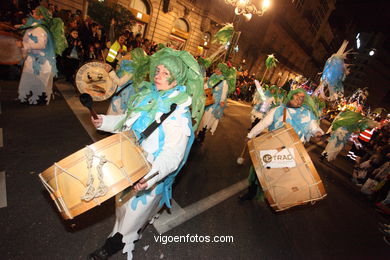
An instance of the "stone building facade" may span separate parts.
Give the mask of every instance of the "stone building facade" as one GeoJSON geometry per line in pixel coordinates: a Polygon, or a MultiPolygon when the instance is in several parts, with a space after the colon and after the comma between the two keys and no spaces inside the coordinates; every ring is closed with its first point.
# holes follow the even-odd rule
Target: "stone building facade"
{"type": "Polygon", "coordinates": [[[267,71],[265,79],[273,84],[282,85],[289,79],[298,79],[302,77],[308,78],[319,81],[319,74],[322,70],[326,60],[336,50],[332,47],[334,36],[328,21],[330,15],[335,8],[335,0],[298,0],[294,1],[280,0],[274,2],[273,9],[269,11],[270,15],[263,18],[269,20],[264,23],[262,30],[265,31],[261,37],[257,39],[258,56],[251,59],[250,55],[244,56],[251,72],[262,77],[266,69],[264,62],[268,54],[273,53],[279,61],[277,67],[267,71]]]}
{"type": "MultiPolygon", "coordinates": [[[[133,27],[133,31],[142,33],[144,37],[159,43],[168,43],[177,48],[186,50],[195,55],[211,55],[219,46],[211,42],[211,36],[217,32],[225,23],[234,22],[236,29],[242,32],[238,43],[239,51],[232,56],[232,63],[236,66],[242,66],[261,79],[266,69],[264,62],[268,54],[273,53],[280,62],[276,68],[269,70],[265,76],[265,80],[281,86],[288,80],[303,77],[319,80],[318,72],[321,72],[327,58],[334,52],[336,43],[328,21],[330,15],[335,8],[335,0],[273,0],[271,8],[261,17],[254,15],[249,22],[234,14],[234,7],[228,5],[222,0],[107,0],[122,5],[132,11],[137,20],[137,24],[133,27]]],[[[87,0],[53,0],[60,8],[85,10],[87,0]]]]}
{"type": "MultiPolygon", "coordinates": [[[[218,46],[211,43],[211,36],[218,31],[217,22],[218,18],[211,16],[194,1],[188,0],[172,0],[168,1],[162,0],[109,0],[111,2],[120,4],[130,10],[136,18],[136,25],[131,29],[136,33],[141,33],[143,37],[156,42],[167,44],[178,49],[186,50],[195,55],[206,55],[215,51],[218,46]]],[[[74,10],[77,9],[83,10],[87,9],[85,3],[88,1],[78,0],[53,0],[53,3],[57,5],[60,9],[62,8],[74,10]]]]}

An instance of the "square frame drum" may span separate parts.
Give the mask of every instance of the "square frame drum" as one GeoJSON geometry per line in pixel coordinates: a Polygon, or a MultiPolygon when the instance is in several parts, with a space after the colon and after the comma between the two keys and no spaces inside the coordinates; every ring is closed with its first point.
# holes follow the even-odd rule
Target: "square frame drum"
{"type": "Polygon", "coordinates": [[[39,176],[44,186],[48,190],[60,213],[64,219],[71,219],[98,205],[131,186],[149,172],[151,167],[146,158],[143,151],[136,141],[133,133],[129,131],[112,135],[82,149],[68,156],[42,172],[39,176]],[[97,195],[98,190],[104,190],[97,195]],[[87,193],[89,198],[85,199],[87,193]]]}
{"type": "Polygon", "coordinates": [[[319,176],[310,157],[295,131],[289,124],[286,124],[280,128],[262,135],[249,141],[248,144],[249,153],[251,158],[258,178],[267,199],[271,207],[276,211],[282,211],[298,205],[305,204],[309,202],[313,203],[324,198],[326,194],[322,181],[319,176]],[[269,166],[274,159],[281,159],[284,157],[277,154],[285,154],[291,155],[294,166],[283,167],[283,160],[280,166],[269,166]],[[273,150],[275,154],[263,154],[273,150]]]}

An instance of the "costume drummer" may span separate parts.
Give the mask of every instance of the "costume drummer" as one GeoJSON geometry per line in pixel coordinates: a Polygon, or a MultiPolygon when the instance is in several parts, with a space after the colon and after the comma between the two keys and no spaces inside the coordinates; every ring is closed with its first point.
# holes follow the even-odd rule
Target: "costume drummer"
{"type": "Polygon", "coordinates": [[[21,102],[31,104],[45,103],[49,104],[50,99],[52,92],[53,78],[57,73],[55,54],[55,48],[53,36],[44,24],[51,18],[51,15],[46,7],[40,6],[33,10],[24,27],[28,28],[23,37],[22,45],[23,51],[27,57],[24,62],[23,70],[19,85],[18,94],[18,98],[21,102]]]}
{"type": "Polygon", "coordinates": [[[347,110],[342,112],[337,115],[328,131],[331,132],[331,136],[324,150],[321,155],[324,160],[325,158],[329,161],[335,160],[337,156],[347,143],[353,133],[359,133],[369,127],[373,127],[376,125],[374,121],[370,120],[362,115],[361,113],[347,110]]]}
{"type": "MultiPolygon", "coordinates": [[[[295,89],[297,90],[290,91],[286,98],[285,104],[281,105],[270,110],[266,116],[248,133],[247,138],[251,139],[254,138],[267,128],[271,131],[275,130],[283,126],[283,116],[285,110],[286,112],[285,122],[292,126],[300,139],[304,143],[310,140],[311,137],[319,137],[324,134],[317,122],[318,119],[316,115],[317,110],[313,100],[307,95],[305,90],[301,89],[295,89]]],[[[253,166],[250,169],[248,192],[239,198],[242,200],[246,200],[254,198],[256,194],[260,194],[261,190],[253,166]]]]}
{"type": "Polygon", "coordinates": [[[151,171],[134,186],[137,194],[116,209],[116,221],[113,231],[103,246],[90,255],[90,259],[104,259],[123,248],[123,252],[128,254],[128,259],[131,259],[135,240],[140,239],[137,231],[141,229],[163,205],[171,207],[170,201],[174,179],[185,162],[194,138],[192,119],[199,123],[204,107],[203,81],[197,61],[187,51],[176,51],[169,48],[165,48],[151,56],[150,75],[151,83],[147,82],[142,83],[143,88],[140,92],[130,98],[127,114],[105,116],[99,114],[99,119],[93,120],[93,124],[101,130],[113,132],[132,129],[138,137],[155,119],[158,123],[162,114],[170,111],[172,103],[178,105],[173,112],[151,135],[141,142],[141,146],[147,154],[147,159],[152,165],[151,171]]]}
{"type": "Polygon", "coordinates": [[[276,95],[277,91],[277,87],[273,86],[269,88],[264,92],[263,89],[260,84],[257,80],[255,80],[256,90],[253,100],[253,107],[251,113],[251,120],[252,124],[251,128],[253,128],[268,112],[272,108],[276,106],[276,102],[277,98],[276,95]]]}
{"type": "Polygon", "coordinates": [[[211,105],[205,108],[205,112],[202,119],[199,129],[200,130],[198,134],[204,134],[208,129],[213,135],[218,125],[219,121],[222,117],[227,104],[227,97],[229,93],[233,92],[235,88],[236,76],[236,71],[234,68],[230,68],[227,64],[223,63],[219,63],[214,73],[210,77],[207,82],[204,88],[212,88],[212,91],[215,102],[211,105]]]}
{"type": "Polygon", "coordinates": [[[117,87],[115,94],[112,97],[107,113],[109,115],[115,115],[122,114],[126,113],[127,107],[128,102],[131,96],[135,94],[135,91],[131,80],[134,72],[134,69],[132,63],[134,61],[130,60],[131,54],[125,55],[121,61],[119,69],[115,72],[112,67],[108,65],[106,68],[107,72],[109,72],[109,77],[117,87]]]}

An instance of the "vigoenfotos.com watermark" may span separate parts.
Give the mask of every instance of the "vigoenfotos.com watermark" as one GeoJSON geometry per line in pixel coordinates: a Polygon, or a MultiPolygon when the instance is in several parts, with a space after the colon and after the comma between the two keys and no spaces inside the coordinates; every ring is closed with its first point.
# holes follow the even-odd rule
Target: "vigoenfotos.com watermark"
{"type": "Polygon", "coordinates": [[[232,236],[218,236],[200,235],[196,234],[194,235],[189,234],[185,235],[162,235],[154,236],[154,238],[155,242],[163,244],[174,243],[234,243],[234,237],[232,236]]]}

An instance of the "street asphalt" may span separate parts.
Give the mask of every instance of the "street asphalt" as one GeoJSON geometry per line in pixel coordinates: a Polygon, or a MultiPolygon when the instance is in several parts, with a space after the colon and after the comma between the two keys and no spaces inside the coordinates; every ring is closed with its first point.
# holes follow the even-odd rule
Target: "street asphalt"
{"type": "MultiPolygon", "coordinates": [[[[344,156],[330,163],[320,161],[318,157],[324,148],[315,144],[308,144],[310,155],[324,183],[328,197],[315,203],[297,207],[278,213],[273,212],[265,201],[248,201],[240,203],[237,194],[232,195],[224,201],[197,215],[165,233],[160,237],[155,228],[150,224],[137,244],[133,259],[390,259],[390,246],[385,243],[378,229],[378,222],[389,222],[388,218],[375,210],[374,204],[349,181],[352,165],[344,156]],[[155,240],[169,236],[188,236],[232,236],[234,240],[226,243],[207,242],[160,243],[155,240]]],[[[53,164],[89,144],[93,141],[60,92],[56,91],[55,99],[47,106],[29,106],[21,104],[16,100],[18,81],[0,81],[0,100],[1,104],[0,125],[3,135],[3,146],[0,150],[0,172],[5,172],[7,206],[0,209],[0,259],[86,259],[88,254],[102,244],[105,238],[111,231],[114,222],[115,208],[113,198],[72,220],[65,221],[58,214],[53,202],[38,178],[38,174],[53,164]]],[[[249,115],[251,108],[245,103],[230,101],[225,114],[214,135],[207,134],[204,144],[194,145],[187,163],[178,177],[174,189],[173,196],[177,204],[184,209],[201,200],[212,200],[215,193],[225,189],[247,178],[250,161],[248,154],[244,165],[237,165],[236,160],[241,153],[244,139],[250,125],[249,115]]],[[[105,112],[108,102],[102,102],[95,107],[101,113],[105,112]]],[[[111,259],[126,259],[125,255],[118,253],[111,259]]],[[[72,86],[59,80],[57,84],[72,86]]]]}

